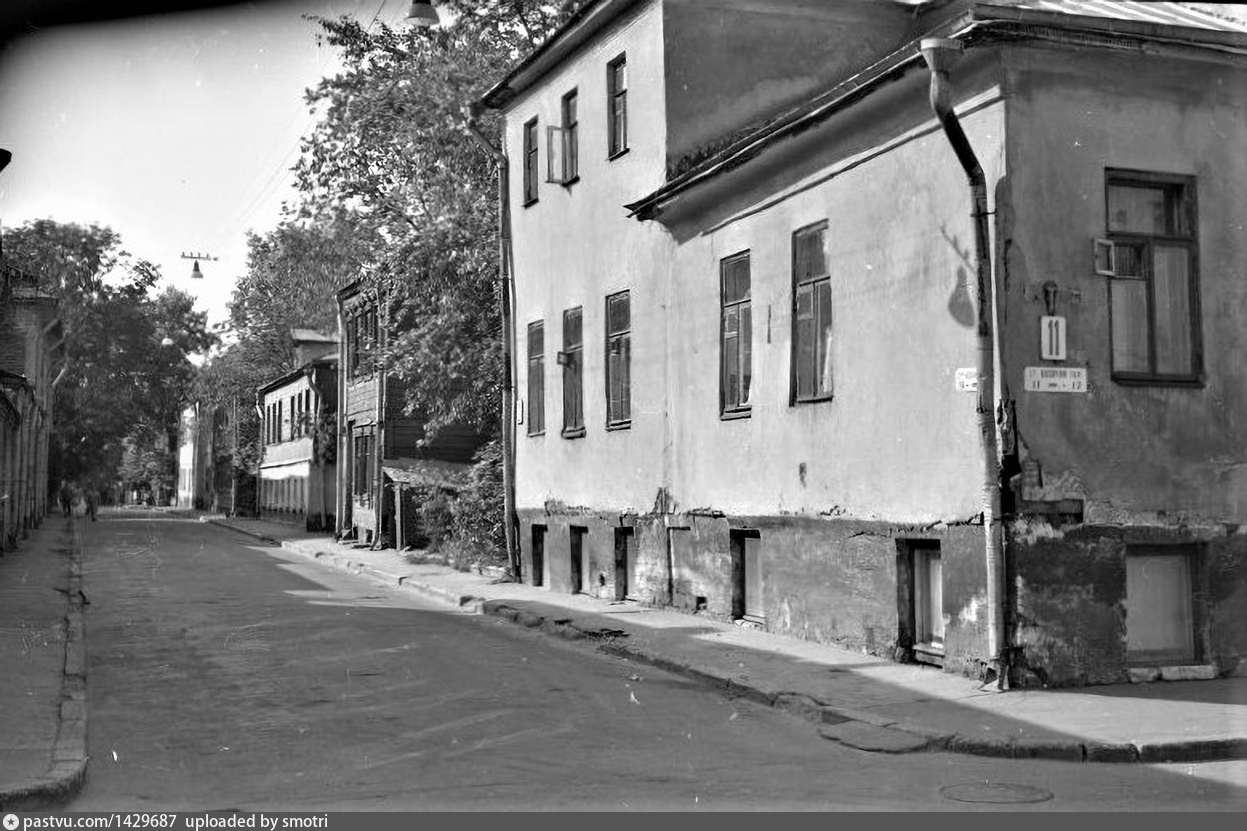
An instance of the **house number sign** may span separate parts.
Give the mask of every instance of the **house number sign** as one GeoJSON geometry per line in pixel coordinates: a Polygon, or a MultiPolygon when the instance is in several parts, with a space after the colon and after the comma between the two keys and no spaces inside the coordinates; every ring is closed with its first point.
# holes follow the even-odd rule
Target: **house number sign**
{"type": "Polygon", "coordinates": [[[1041,343],[1041,360],[1066,360],[1066,319],[1062,316],[1041,316],[1040,321],[1041,343]]]}

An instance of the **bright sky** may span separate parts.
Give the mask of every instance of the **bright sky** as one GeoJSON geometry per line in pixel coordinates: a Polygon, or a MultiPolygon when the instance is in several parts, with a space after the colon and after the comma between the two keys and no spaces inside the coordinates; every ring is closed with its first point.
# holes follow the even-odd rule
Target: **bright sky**
{"type": "Polygon", "coordinates": [[[317,26],[300,15],[351,15],[367,23],[377,18],[396,28],[404,24],[408,0],[265,0],[214,10],[45,30],[10,42],[0,53],[0,147],[12,151],[12,162],[0,175],[0,224],[8,230],[36,218],[108,226],[120,234],[127,250],[160,266],[164,281],[197,296],[211,323],[223,320],[235,280],[246,268],[245,231],[265,232],[277,225],[282,202],[293,199],[291,167],[298,157],[299,138],[315,123],[303,100],[303,90],[337,69],[333,47],[316,44],[317,26]],[[220,259],[199,263],[205,279],[191,280],[192,261],[181,254],[207,253],[220,259]]]}

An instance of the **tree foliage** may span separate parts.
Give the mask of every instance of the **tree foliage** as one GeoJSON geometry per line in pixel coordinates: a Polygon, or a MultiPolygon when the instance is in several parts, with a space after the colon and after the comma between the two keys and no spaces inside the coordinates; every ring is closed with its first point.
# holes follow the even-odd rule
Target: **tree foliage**
{"type": "Polygon", "coordinates": [[[255,412],[257,388],[297,368],[291,331],[298,327],[330,334],[337,332],[335,293],[354,278],[376,240],[369,232],[369,226],[344,211],[325,212],[313,220],[290,217],[268,233],[248,235],[248,269],[237,283],[230,305],[230,324],[234,343],[213,357],[201,369],[195,382],[195,397],[208,405],[224,407],[236,421],[229,433],[233,465],[240,470],[255,472],[260,459],[260,416],[255,412]]]}
{"type": "MultiPolygon", "coordinates": [[[[369,276],[394,301],[387,362],[391,372],[406,381],[408,410],[427,416],[429,436],[449,423],[469,424],[490,432],[498,430],[503,369],[498,292],[498,211],[495,161],[466,133],[464,110],[498,79],[499,71],[535,48],[579,3],[507,2],[472,3],[449,0],[438,7],[454,24],[434,29],[371,27],[351,18],[319,19],[326,40],[340,51],[344,70],[308,92],[308,103],[322,113],[296,167],[304,217],[348,207],[381,241],[374,251],[369,276]]],[[[479,125],[484,136],[498,136],[499,122],[490,114],[479,125]]]]}
{"type": "Polygon", "coordinates": [[[194,310],[194,298],[172,287],[155,294],[159,271],[149,262],[134,257],[122,248],[121,237],[109,228],[37,220],[5,233],[5,255],[39,280],[42,286],[57,295],[65,337],[65,370],[56,387],[52,442],[59,476],[80,480],[111,479],[117,474],[127,442],[162,457],[166,478],[171,481],[179,409],[187,400],[194,369],[188,356],[206,350],[215,338],[207,331],[205,314],[194,310]]]}

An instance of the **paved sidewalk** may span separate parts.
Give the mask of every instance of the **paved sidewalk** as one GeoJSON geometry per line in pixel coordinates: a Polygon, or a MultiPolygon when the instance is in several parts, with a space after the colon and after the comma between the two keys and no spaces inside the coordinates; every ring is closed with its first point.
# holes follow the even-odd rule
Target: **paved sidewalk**
{"type": "Polygon", "coordinates": [[[731,694],[779,708],[814,721],[825,738],[864,750],[883,752],[945,751],[1019,758],[1053,758],[1093,762],[1148,762],[1247,759],[1247,678],[1129,684],[1072,689],[995,691],[969,679],[924,666],[896,664],[856,652],[625,601],[608,601],[501,581],[497,575],[463,573],[436,563],[414,564],[394,549],[373,551],[259,520],[203,517],[326,563],[566,638],[593,640],[605,651],[693,678],[731,694]]]}
{"type": "Polygon", "coordinates": [[[78,520],[57,515],[48,516],[41,527],[0,559],[0,810],[35,809],[62,802],[76,793],[84,781],[87,767],[86,740],[86,663],[81,590],[81,552],[74,525],[78,520]]]}

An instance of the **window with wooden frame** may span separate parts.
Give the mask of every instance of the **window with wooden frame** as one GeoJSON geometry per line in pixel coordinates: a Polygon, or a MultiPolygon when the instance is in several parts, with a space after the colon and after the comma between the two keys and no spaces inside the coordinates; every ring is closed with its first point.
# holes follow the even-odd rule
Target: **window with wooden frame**
{"type": "Polygon", "coordinates": [[[750,253],[746,251],[721,260],[720,266],[721,299],[720,372],[720,414],[726,418],[747,416],[750,412],[751,364],[751,296],[750,253]]]}
{"type": "Polygon", "coordinates": [[[823,222],[798,230],[793,236],[793,281],[792,400],[796,402],[809,402],[831,399],[833,392],[832,363],[832,309],[831,286],[826,253],[827,223],[823,222]]]}
{"type": "Polygon", "coordinates": [[[371,431],[355,433],[354,438],[354,445],[352,487],[352,494],[356,497],[356,501],[366,505],[371,504],[372,500],[371,482],[372,476],[373,455],[375,451],[375,437],[371,431]]]}
{"type": "Polygon", "coordinates": [[[545,433],[544,412],[544,323],[539,320],[528,325],[528,361],[527,365],[528,405],[528,419],[527,434],[531,436],[541,435],[545,433]]]}
{"type": "Polygon", "coordinates": [[[562,126],[558,127],[547,127],[548,164],[547,181],[567,185],[572,184],[579,179],[578,170],[578,90],[572,90],[563,96],[561,103],[562,126]]]}
{"type": "Polygon", "coordinates": [[[626,55],[621,55],[608,63],[607,67],[608,156],[612,158],[626,152],[628,148],[627,113],[627,74],[626,55]]]}
{"type": "Polygon", "coordinates": [[[582,309],[579,307],[563,312],[563,348],[558,355],[558,363],[562,367],[563,389],[563,426],[562,433],[564,437],[572,438],[584,435],[583,388],[583,346],[582,309]]]}
{"type": "Polygon", "coordinates": [[[353,379],[371,374],[376,368],[376,349],[378,345],[378,317],[376,307],[370,304],[365,305],[361,304],[351,311],[346,322],[347,356],[347,379],[353,379]]]}
{"type": "Polygon", "coordinates": [[[1110,170],[1106,176],[1107,245],[1112,246],[1107,268],[1096,269],[1108,274],[1112,376],[1116,382],[1198,384],[1202,370],[1197,260],[1195,182],[1189,177],[1110,170]]]}
{"type": "Polygon", "coordinates": [[[536,202],[538,197],[538,155],[539,151],[538,136],[538,119],[534,117],[524,125],[523,132],[523,204],[526,206],[536,202]]]}
{"type": "Polygon", "coordinates": [[[630,296],[627,290],[606,297],[606,367],[607,427],[615,429],[630,426],[630,296]]]}

